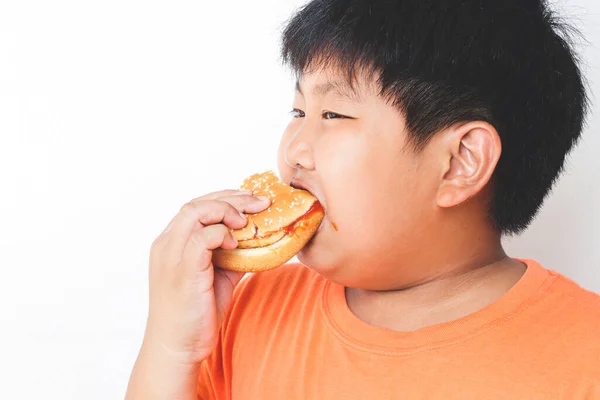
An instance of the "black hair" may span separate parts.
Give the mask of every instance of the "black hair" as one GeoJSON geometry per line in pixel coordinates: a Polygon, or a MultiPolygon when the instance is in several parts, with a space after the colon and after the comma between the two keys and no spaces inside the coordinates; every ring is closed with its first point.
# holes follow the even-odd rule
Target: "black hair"
{"type": "Polygon", "coordinates": [[[580,136],[584,123],[588,100],[572,38],[578,37],[575,29],[558,18],[542,0],[312,0],[291,17],[283,30],[281,51],[283,62],[299,75],[312,68],[335,66],[347,72],[350,81],[359,69],[376,72],[381,90],[402,112],[415,149],[422,149],[435,133],[458,122],[478,120],[489,122],[497,129],[503,146],[502,154],[492,179],[493,194],[490,200],[490,217],[496,229],[505,234],[519,233],[529,225],[561,172],[567,155],[580,136]]]}

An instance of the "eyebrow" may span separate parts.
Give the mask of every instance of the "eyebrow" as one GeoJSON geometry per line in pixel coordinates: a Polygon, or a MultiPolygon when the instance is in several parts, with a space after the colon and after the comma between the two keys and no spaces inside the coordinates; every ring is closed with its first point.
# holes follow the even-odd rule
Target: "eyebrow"
{"type": "MultiPolygon", "coordinates": [[[[348,99],[355,102],[360,102],[361,98],[357,91],[352,88],[348,83],[341,81],[328,81],[328,82],[315,85],[311,91],[314,96],[322,97],[332,91],[337,95],[348,99]]],[[[303,95],[305,94],[302,89],[299,81],[296,81],[296,91],[303,95]]]]}

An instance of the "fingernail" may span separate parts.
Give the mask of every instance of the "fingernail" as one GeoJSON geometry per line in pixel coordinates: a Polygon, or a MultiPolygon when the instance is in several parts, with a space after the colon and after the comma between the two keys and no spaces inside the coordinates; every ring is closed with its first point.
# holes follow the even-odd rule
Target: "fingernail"
{"type": "Polygon", "coordinates": [[[239,211],[238,212],[238,213],[242,219],[243,218],[245,221],[246,219],[247,218],[245,214],[239,211]]]}
{"type": "Polygon", "coordinates": [[[270,201],[270,198],[266,196],[258,196],[257,198],[261,201],[270,201]]]}

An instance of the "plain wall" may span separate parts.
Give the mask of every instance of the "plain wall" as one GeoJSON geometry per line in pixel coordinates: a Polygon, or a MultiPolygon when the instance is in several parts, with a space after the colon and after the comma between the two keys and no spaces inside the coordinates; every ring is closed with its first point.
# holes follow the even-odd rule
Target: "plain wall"
{"type": "MultiPolygon", "coordinates": [[[[112,0],[100,2],[75,1],[7,0],[0,2],[0,290],[0,399],[121,399],[142,338],[146,316],[148,252],[151,243],[184,202],[208,192],[238,185],[247,174],[275,167],[275,152],[280,135],[288,120],[293,92],[291,76],[278,62],[279,29],[301,0],[241,0],[224,2],[112,0]]],[[[532,227],[520,237],[506,241],[512,255],[536,259],[594,291],[600,291],[600,157],[600,115],[595,101],[583,139],[570,158],[565,174],[532,227]]],[[[590,42],[580,48],[592,95],[600,92],[600,33],[597,23],[600,7],[598,0],[571,0],[559,3],[590,42]]]]}

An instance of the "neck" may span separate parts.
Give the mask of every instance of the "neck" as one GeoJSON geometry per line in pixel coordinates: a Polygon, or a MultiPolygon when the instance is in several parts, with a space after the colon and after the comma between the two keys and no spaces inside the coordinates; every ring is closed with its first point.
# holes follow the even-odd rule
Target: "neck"
{"type": "Polygon", "coordinates": [[[419,249],[403,258],[403,265],[397,265],[387,270],[392,272],[385,285],[370,286],[373,290],[354,288],[346,288],[348,306],[359,318],[370,324],[400,331],[410,331],[460,318],[487,306],[501,297],[521,278],[526,268],[522,263],[507,257],[501,245],[501,235],[489,226],[488,221],[468,219],[468,215],[474,215],[473,209],[455,210],[450,219],[439,221],[434,225],[444,228],[425,234],[423,243],[428,243],[427,250],[419,249]]]}
{"type": "Polygon", "coordinates": [[[522,263],[504,256],[491,262],[484,261],[480,264],[468,263],[438,276],[412,286],[397,290],[373,291],[346,287],[346,296],[349,307],[356,316],[369,324],[399,331],[412,331],[425,327],[458,319],[481,309],[499,299],[521,278],[526,268],[522,263]]]}

